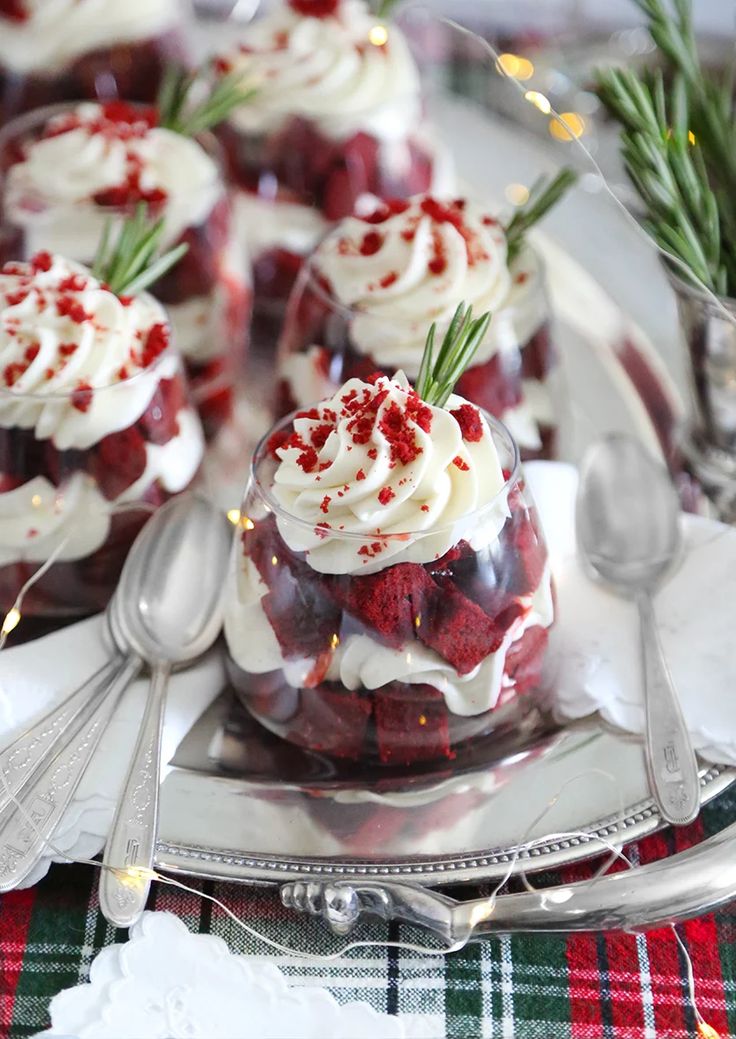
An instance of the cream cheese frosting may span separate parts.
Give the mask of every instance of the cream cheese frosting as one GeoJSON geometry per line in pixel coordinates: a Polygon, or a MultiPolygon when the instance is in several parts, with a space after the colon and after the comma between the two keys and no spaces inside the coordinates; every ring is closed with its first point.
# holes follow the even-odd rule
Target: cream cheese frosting
{"type": "Polygon", "coordinates": [[[92,260],[116,199],[126,206],[141,200],[151,203],[164,221],[163,244],[175,242],[187,227],[201,225],[224,193],[217,163],[196,140],[155,125],[154,111],[117,102],[106,105],[82,102],[51,118],[40,137],[24,145],[24,157],[12,166],[5,177],[3,207],[6,221],[23,229],[27,255],[43,248],[86,263],[92,260]]]}
{"type": "Polygon", "coordinates": [[[385,141],[404,137],[420,122],[421,108],[419,75],[407,43],[399,29],[388,25],[386,40],[375,32],[377,21],[365,0],[339,0],[324,17],[311,17],[300,12],[297,5],[282,1],[244,30],[238,47],[218,59],[223,72],[241,73],[259,92],[230,116],[231,123],[241,132],[253,135],[265,134],[278,129],[289,118],[299,116],[311,120],[329,139],[343,140],[361,130],[385,141]]]}
{"type": "Polygon", "coordinates": [[[440,336],[448,327],[460,299],[479,313],[491,311],[493,317],[489,331],[474,360],[475,366],[487,362],[497,351],[518,351],[547,320],[546,300],[540,288],[541,271],[535,255],[528,249],[509,269],[506,236],[498,217],[482,204],[472,200],[441,201],[429,194],[404,201],[381,202],[371,215],[345,218],[319,245],[310,262],[311,270],[329,283],[331,293],[338,305],[345,308],[353,347],[390,371],[401,367],[411,379],[417,376],[429,327],[436,321],[440,336]]]}
{"type": "Polygon", "coordinates": [[[119,44],[146,40],[175,28],[182,16],[182,5],[177,0],[52,0],[16,0],[17,13],[12,18],[0,14],[0,65],[16,73],[30,73],[47,74],[57,72],[85,53],[119,44]]]}
{"type": "Polygon", "coordinates": [[[508,515],[504,477],[490,429],[482,413],[461,398],[452,395],[444,408],[426,405],[411,388],[402,372],[393,379],[379,377],[374,384],[351,378],[335,396],[294,420],[293,432],[276,451],[279,461],[270,491],[281,509],[276,521],[282,538],[293,551],[306,552],[309,565],[316,571],[333,574],[372,573],[398,561],[425,563],[438,558],[463,538],[475,548],[493,542],[508,515]],[[472,434],[463,428],[466,415],[472,420],[472,434]]]}
{"type": "Polygon", "coordinates": [[[164,309],[148,294],[127,298],[116,296],[80,265],[45,252],[37,254],[29,263],[8,263],[0,271],[0,426],[34,428],[37,439],[51,439],[59,450],[90,448],[106,435],[129,427],[146,411],[161,378],[170,378],[178,372],[179,360],[168,348],[170,329],[164,309]]]}

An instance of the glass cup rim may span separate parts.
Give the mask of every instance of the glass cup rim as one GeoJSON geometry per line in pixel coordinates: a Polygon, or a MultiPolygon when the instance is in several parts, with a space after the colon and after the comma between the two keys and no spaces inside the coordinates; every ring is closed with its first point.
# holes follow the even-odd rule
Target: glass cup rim
{"type": "MultiPolygon", "coordinates": [[[[351,320],[358,317],[407,327],[417,323],[415,318],[383,317],[372,308],[341,302],[333,292],[326,289],[321,282],[322,273],[318,267],[318,252],[324,242],[339,234],[341,222],[328,230],[306,259],[299,273],[290,298],[298,299],[307,288],[332,310],[351,320]]],[[[523,257],[529,257],[533,262],[533,269],[527,283],[521,300],[514,303],[505,303],[493,312],[493,316],[510,313],[523,305],[523,301],[535,290],[544,287],[545,263],[539,250],[527,240],[516,263],[523,257]]],[[[427,328],[432,322],[435,318],[427,318],[427,328]]]]}
{"type": "MultiPolygon", "coordinates": [[[[102,107],[105,103],[94,99],[80,99],[72,101],[63,101],[35,108],[16,116],[0,127],[0,161],[6,145],[16,137],[19,133],[46,125],[52,118],[74,110],[83,105],[95,105],[102,107]]],[[[215,179],[225,186],[225,160],[223,146],[215,134],[209,131],[203,131],[194,135],[191,139],[197,142],[216,166],[215,179]]],[[[65,208],[86,207],[92,202],[96,211],[103,215],[115,216],[131,211],[136,207],[120,206],[95,203],[90,197],[72,202],[64,202],[65,208]]],[[[124,101],[125,104],[134,109],[155,109],[156,105],[140,102],[124,101]]],[[[0,162],[0,190],[7,176],[7,172],[3,170],[0,162]]],[[[0,212],[2,212],[4,201],[0,192],[0,212]]],[[[159,208],[154,205],[151,210],[156,213],[159,208]]],[[[49,198],[39,193],[38,197],[49,198]]],[[[164,205],[160,211],[166,211],[164,205]]]]}
{"type": "MultiPolygon", "coordinates": [[[[171,358],[180,359],[174,338],[174,331],[167,313],[166,320],[170,333],[170,340],[168,346],[146,367],[123,379],[99,386],[92,386],[92,392],[97,393],[109,393],[119,388],[132,385],[155,372],[171,358]]],[[[22,391],[14,391],[12,387],[6,387],[0,384],[0,400],[7,402],[13,401],[17,402],[30,401],[37,403],[48,403],[69,400],[78,388],[73,386],[67,389],[49,393],[22,391]]],[[[149,300],[153,303],[157,303],[149,293],[141,293],[138,298],[149,300]]]]}
{"type": "MultiPolygon", "coordinates": [[[[376,542],[378,538],[385,540],[404,540],[410,538],[416,541],[443,533],[466,521],[493,511],[500,501],[507,498],[512,488],[520,482],[522,466],[519,447],[514,437],[504,424],[485,410],[474,405],[488,423],[493,437],[501,440],[511,452],[512,463],[508,476],[493,498],[469,512],[456,517],[450,521],[423,530],[394,532],[380,535],[349,531],[330,530],[328,538],[361,544],[376,542]]],[[[298,409],[277,422],[260,438],[253,452],[248,483],[243,500],[246,501],[252,489],[272,514],[294,526],[314,534],[317,524],[293,515],[279,503],[269,489],[265,487],[259,476],[259,468],[268,456],[268,443],[274,434],[291,425],[303,409],[298,409]]]]}

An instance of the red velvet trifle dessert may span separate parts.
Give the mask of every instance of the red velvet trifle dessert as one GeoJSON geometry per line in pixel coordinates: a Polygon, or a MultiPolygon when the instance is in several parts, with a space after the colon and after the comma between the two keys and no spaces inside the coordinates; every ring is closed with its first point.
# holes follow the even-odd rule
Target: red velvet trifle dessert
{"type": "MultiPolygon", "coordinates": [[[[26,581],[47,561],[54,563],[25,596],[23,611],[30,615],[78,615],[102,609],[112,594],[131,543],[153,509],[191,484],[203,457],[204,443],[199,417],[190,405],[181,360],[171,344],[171,329],[164,309],[152,297],[118,281],[93,276],[88,268],[43,250],[26,262],[9,262],[0,269],[0,601],[7,610],[26,581]]],[[[115,268],[109,264],[104,273],[115,279],[115,268]]]]}
{"type": "Polygon", "coordinates": [[[349,380],[330,398],[281,422],[257,449],[242,514],[234,580],[226,596],[225,629],[234,684],[249,711],[273,732],[310,750],[354,762],[399,765],[452,759],[459,745],[494,728],[501,708],[537,687],[554,610],[546,547],[520,473],[518,450],[505,427],[450,391],[469,354],[487,330],[487,320],[473,323],[459,315],[436,359],[426,361],[414,392],[403,374],[349,380]]]}
{"type": "Polygon", "coordinates": [[[213,436],[231,414],[234,378],[242,366],[252,297],[250,279],[236,235],[230,200],[221,171],[217,141],[206,136],[195,140],[176,122],[168,121],[160,109],[115,102],[103,105],[86,102],[33,112],[12,122],[0,134],[0,211],[7,258],[30,257],[42,246],[83,263],[91,263],[103,229],[111,217],[120,221],[141,203],[164,222],[163,244],[187,243],[188,251],[180,263],[151,286],[151,291],[167,308],[179,349],[185,359],[191,388],[208,436],[213,436]]]}
{"type": "Polygon", "coordinates": [[[364,0],[279,0],[241,32],[238,45],[215,60],[223,75],[243,74],[258,92],[248,104],[234,110],[222,128],[233,175],[243,192],[238,199],[242,230],[253,258],[257,305],[281,311],[302,261],[334,222],[352,213],[366,199],[407,196],[426,190],[452,190],[452,173],[447,159],[424,124],[419,73],[408,45],[398,26],[378,20],[364,0]]]}
{"type": "Polygon", "coordinates": [[[156,97],[166,63],[184,55],[183,23],[186,5],[179,0],[0,0],[0,123],[30,109],[61,101],[85,98],[109,100],[121,97],[138,101],[151,101],[156,97]]]}
{"type": "MultiPolygon", "coordinates": [[[[524,459],[554,457],[557,424],[554,403],[558,359],[550,336],[550,322],[541,261],[522,236],[529,225],[529,211],[522,210],[505,226],[488,206],[462,197],[447,202],[426,194],[409,199],[384,201],[363,217],[347,217],[324,239],[307,262],[292,295],[280,342],[277,411],[282,415],[334,393],[344,381],[380,370],[388,374],[400,368],[411,381],[417,377],[429,326],[435,321],[442,330],[447,329],[459,299],[467,299],[477,310],[490,310],[494,317],[471,365],[458,382],[457,393],[503,421],[519,444],[524,459]]],[[[533,205],[550,198],[561,191],[559,178],[532,201],[533,205]]]]}

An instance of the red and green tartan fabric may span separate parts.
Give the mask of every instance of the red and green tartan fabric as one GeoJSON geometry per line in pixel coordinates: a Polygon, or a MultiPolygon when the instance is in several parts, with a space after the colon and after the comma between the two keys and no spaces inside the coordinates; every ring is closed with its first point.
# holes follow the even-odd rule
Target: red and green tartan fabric
{"type": "MultiPolygon", "coordinates": [[[[328,987],[341,1003],[363,998],[379,1011],[424,1016],[429,1034],[454,1039],[689,1039],[698,1035],[694,1008],[690,1000],[685,959],[670,928],[639,935],[609,934],[498,937],[475,944],[450,957],[428,957],[382,947],[358,951],[328,964],[277,955],[238,928],[219,908],[191,894],[157,884],[148,907],[176,913],[191,930],[219,934],[235,952],[271,959],[294,981],[328,987]]],[[[48,1027],[49,1000],[60,990],[87,980],[91,961],[102,948],[127,936],[108,927],[97,910],[97,873],[89,866],[57,866],[36,889],[5,895],[0,902],[0,1039],[25,1039],[48,1027]]],[[[736,908],[726,910],[678,928],[692,958],[699,1011],[721,1039],[736,1034],[736,908]]],[[[295,916],[282,908],[274,890],[210,883],[204,889],[224,901],[242,919],[272,939],[315,952],[327,952],[337,947],[319,923],[295,916]]],[[[694,826],[653,836],[628,852],[642,864],[686,848],[730,823],[736,815],[736,792],[707,808],[694,826]]],[[[365,928],[359,937],[386,941],[418,937],[401,926],[376,924],[365,928]]],[[[589,866],[577,866],[560,877],[567,881],[590,875],[589,866]]]]}

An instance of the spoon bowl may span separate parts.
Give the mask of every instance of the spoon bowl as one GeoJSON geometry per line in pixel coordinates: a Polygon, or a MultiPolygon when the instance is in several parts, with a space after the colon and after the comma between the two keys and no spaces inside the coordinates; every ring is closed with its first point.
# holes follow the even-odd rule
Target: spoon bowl
{"type": "Polygon", "coordinates": [[[625,595],[634,595],[641,589],[654,590],[661,584],[679,557],[682,541],[678,499],[667,471],[650,457],[634,439],[622,434],[613,434],[595,443],[586,454],[581,470],[576,519],[578,540],[588,566],[598,578],[625,595]]]}
{"type": "Polygon", "coordinates": [[[622,434],[613,434],[591,446],[582,463],[576,511],[577,538],[583,559],[590,573],[620,595],[635,600],[639,609],[646,730],[646,762],[651,787],[663,819],[674,824],[686,824],[694,819],[700,808],[700,789],[697,762],[658,634],[652,595],[670,573],[680,553],[682,543],[679,502],[666,470],[649,457],[637,440],[622,434]]]}

